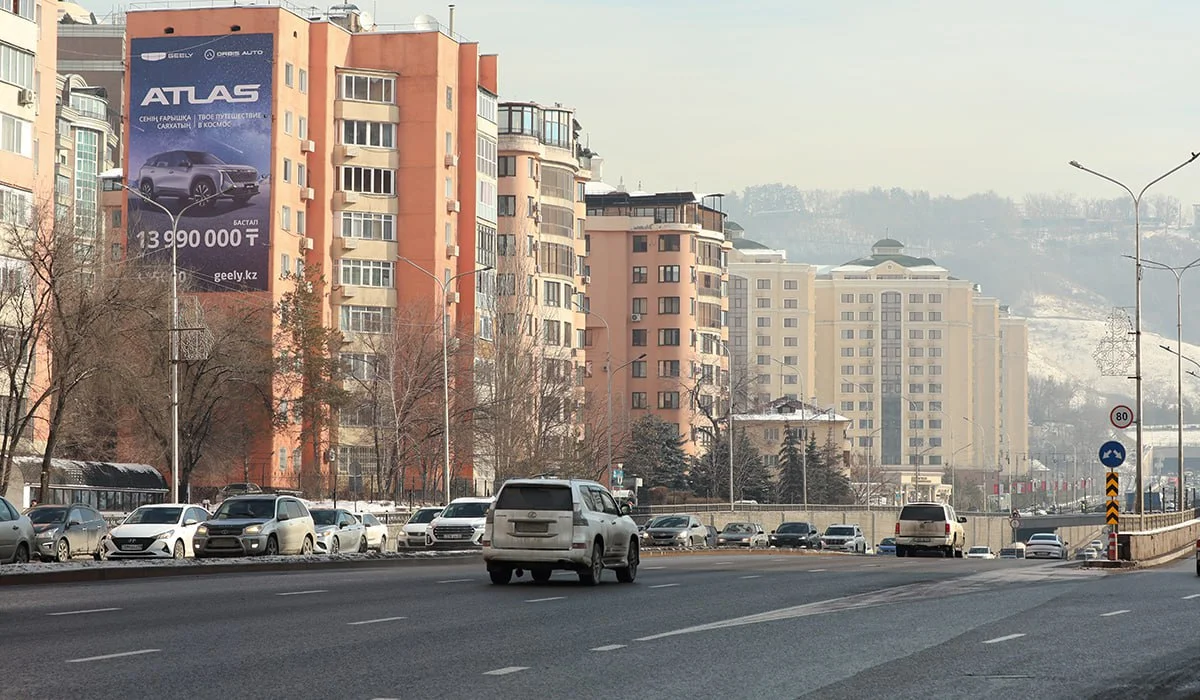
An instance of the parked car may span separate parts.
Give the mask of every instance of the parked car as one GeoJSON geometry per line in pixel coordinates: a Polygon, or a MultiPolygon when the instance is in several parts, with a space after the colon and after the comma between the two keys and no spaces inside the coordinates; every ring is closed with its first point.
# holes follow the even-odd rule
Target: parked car
{"type": "Polygon", "coordinates": [[[365,552],[367,548],[366,534],[362,525],[354,515],[345,509],[322,508],[309,510],[314,523],[315,537],[314,552],[324,554],[337,554],[343,551],[356,552],[365,552]]]}
{"type": "Polygon", "coordinates": [[[1067,544],[1055,533],[1034,533],[1026,543],[1026,558],[1038,558],[1067,559],[1067,544]]]}
{"type": "Polygon", "coordinates": [[[366,536],[367,550],[375,550],[381,553],[387,552],[388,534],[388,528],[373,514],[365,512],[354,514],[357,520],[362,524],[366,536]]]}
{"type": "Polygon", "coordinates": [[[833,551],[844,551],[856,553],[866,553],[867,545],[865,537],[859,524],[851,525],[831,525],[826,528],[825,532],[821,537],[821,548],[833,551]]]}
{"type": "Polygon", "coordinates": [[[664,546],[697,547],[705,546],[707,542],[707,530],[697,517],[684,515],[668,515],[654,518],[647,524],[642,532],[642,541],[645,545],[664,546]]]}
{"type": "Polygon", "coordinates": [[[104,559],[105,553],[101,540],[108,532],[108,527],[103,517],[97,510],[82,504],[66,505],[38,505],[26,511],[35,533],[35,551],[41,560],[65,562],[78,555],[90,555],[97,560],[104,559]]]}
{"type": "Polygon", "coordinates": [[[963,525],[967,518],[958,516],[947,503],[907,503],[902,509],[895,527],[896,553],[898,557],[908,556],[919,551],[941,552],[947,558],[955,557],[962,558],[965,544],[965,532],[963,525]]]}
{"type": "Polygon", "coordinates": [[[270,494],[259,494],[233,497],[223,501],[211,518],[198,527],[193,542],[195,557],[295,554],[309,555],[313,553],[316,537],[313,519],[304,503],[295,497],[270,494]]]}
{"type": "Polygon", "coordinates": [[[443,507],[423,507],[414,512],[402,529],[400,546],[410,548],[425,548],[427,541],[426,535],[429,524],[443,511],[443,507]]]}
{"type": "Polygon", "coordinates": [[[535,583],[546,583],[555,569],[576,571],[583,585],[597,585],[605,568],[613,569],[619,582],[631,583],[635,580],[640,559],[638,527],[629,515],[631,508],[627,503],[619,506],[607,488],[594,481],[571,479],[516,479],[505,482],[498,493],[493,507],[487,511],[483,555],[492,584],[506,585],[514,574],[529,570],[535,583]]]}
{"type": "Polygon", "coordinates": [[[875,548],[875,553],[878,555],[894,555],[896,551],[895,538],[889,537],[881,540],[875,548]]]}
{"type": "Polygon", "coordinates": [[[214,154],[203,151],[175,150],[156,154],[147,159],[138,172],[138,190],[148,200],[155,201],[164,196],[197,202],[199,208],[211,207],[219,198],[233,199],[238,205],[243,204],[259,192],[259,174],[256,168],[247,165],[227,164],[214,154]]]}
{"type": "Polygon", "coordinates": [[[735,546],[752,548],[769,546],[769,540],[762,525],[757,523],[743,522],[734,522],[726,524],[718,534],[717,541],[717,547],[735,546]]]}
{"type": "Polygon", "coordinates": [[[1076,552],[1075,557],[1076,560],[1098,560],[1101,558],[1099,550],[1091,546],[1082,548],[1076,552]]]}
{"type": "Polygon", "coordinates": [[[709,548],[715,548],[717,545],[717,541],[719,534],[719,532],[715,526],[709,525],[705,525],[706,535],[706,546],[709,548]]]}
{"type": "Polygon", "coordinates": [[[1013,542],[999,551],[999,559],[1026,559],[1026,547],[1024,543],[1018,542],[1013,542]]]}
{"type": "Polygon", "coordinates": [[[0,496],[0,564],[7,563],[28,563],[33,555],[35,544],[35,534],[32,522],[28,516],[21,514],[13,504],[0,496]]]}
{"type": "Polygon", "coordinates": [[[996,554],[991,551],[989,546],[971,546],[966,553],[966,558],[973,559],[995,559],[997,558],[996,554]]]}
{"type": "Polygon", "coordinates": [[[770,546],[781,547],[801,547],[809,549],[821,549],[820,534],[815,527],[806,522],[784,522],[777,529],[770,532],[768,540],[770,546]]]}
{"type": "Polygon", "coordinates": [[[219,501],[233,496],[262,493],[262,489],[259,485],[252,483],[230,483],[218,490],[219,501]]]}
{"type": "Polygon", "coordinates": [[[180,559],[194,555],[194,538],[199,525],[210,518],[210,513],[200,506],[188,504],[155,504],[140,506],[128,515],[122,523],[111,530],[102,542],[107,555],[112,558],[169,558],[180,559]]]}
{"type": "Polygon", "coordinates": [[[436,549],[468,549],[482,546],[486,515],[494,499],[489,498],[465,497],[453,500],[426,528],[426,547],[436,549]]]}

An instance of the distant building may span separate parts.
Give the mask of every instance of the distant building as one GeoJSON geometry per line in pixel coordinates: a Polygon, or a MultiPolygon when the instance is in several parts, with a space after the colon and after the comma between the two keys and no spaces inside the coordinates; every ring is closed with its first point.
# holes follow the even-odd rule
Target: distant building
{"type": "Polygon", "coordinates": [[[779,452],[787,433],[792,431],[804,444],[810,435],[816,440],[818,447],[823,449],[828,442],[835,445],[842,459],[842,469],[848,471],[851,445],[848,435],[851,420],[831,410],[823,410],[795,399],[779,398],[753,412],[739,412],[734,414],[735,429],[740,434],[745,434],[763,460],[774,479],[779,475],[779,452]]]}

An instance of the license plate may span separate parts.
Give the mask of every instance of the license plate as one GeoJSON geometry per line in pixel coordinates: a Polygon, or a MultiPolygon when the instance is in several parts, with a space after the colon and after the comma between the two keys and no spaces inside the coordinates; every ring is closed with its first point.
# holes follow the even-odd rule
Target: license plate
{"type": "Polygon", "coordinates": [[[141,551],[142,547],[138,545],[134,544],[127,544],[120,547],[121,551],[141,551]]]}
{"type": "Polygon", "coordinates": [[[444,539],[465,539],[466,535],[460,534],[447,534],[444,539]]]}
{"type": "Polygon", "coordinates": [[[515,528],[516,532],[525,533],[529,533],[544,534],[548,532],[548,523],[542,522],[517,522],[515,528]]]}
{"type": "Polygon", "coordinates": [[[923,543],[930,542],[932,538],[924,537],[918,537],[913,539],[915,540],[913,541],[923,543]]]}

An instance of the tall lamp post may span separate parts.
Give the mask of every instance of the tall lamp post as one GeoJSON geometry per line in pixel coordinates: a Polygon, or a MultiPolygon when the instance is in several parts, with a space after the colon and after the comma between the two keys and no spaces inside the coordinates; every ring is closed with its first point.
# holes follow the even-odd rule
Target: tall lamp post
{"type": "Polygon", "coordinates": [[[642,353],[641,355],[620,365],[614,369],[611,366],[611,360],[606,363],[606,369],[609,370],[606,378],[607,392],[607,409],[608,417],[607,444],[606,448],[607,454],[608,479],[610,488],[613,487],[612,481],[613,467],[612,444],[612,413],[613,379],[614,375],[636,362],[644,359],[648,354],[642,353]]]}
{"type": "MultiPolygon", "coordinates": [[[[611,367],[612,357],[612,340],[611,327],[605,317],[576,301],[573,305],[587,316],[596,316],[605,326],[607,347],[604,367],[607,375],[606,442],[606,462],[611,485],[611,477],[613,470],[612,442],[613,438],[613,384],[612,379],[614,372],[611,367]]],[[[637,359],[639,360],[645,357],[644,353],[637,359]]]]}
{"type": "Polygon", "coordinates": [[[208,196],[193,201],[183,207],[176,213],[171,212],[167,207],[124,183],[114,179],[110,182],[135,195],[144,203],[152,205],[168,216],[171,221],[171,285],[170,292],[171,320],[169,324],[170,350],[171,457],[172,482],[171,487],[172,502],[180,503],[179,483],[180,479],[179,370],[180,357],[179,298],[178,281],[179,277],[177,247],[175,240],[182,216],[186,212],[194,207],[206,205],[223,195],[228,186],[208,196]]]}
{"type": "MultiPolygon", "coordinates": [[[[1183,413],[1182,396],[1182,378],[1183,374],[1182,363],[1182,279],[1185,272],[1200,264],[1200,257],[1181,267],[1170,266],[1153,260],[1143,258],[1141,263],[1154,269],[1166,270],[1172,273],[1176,279],[1177,313],[1177,344],[1179,351],[1175,352],[1177,359],[1177,419],[1178,465],[1178,480],[1181,495],[1184,481],[1183,413]]],[[[1177,509],[1183,511],[1182,499],[1177,497],[1177,509]]]]}
{"type": "Polygon", "coordinates": [[[437,275],[404,256],[397,256],[398,259],[407,263],[433,280],[441,292],[441,330],[443,377],[443,421],[444,499],[447,506],[451,500],[450,429],[448,355],[448,293],[450,285],[460,278],[494,269],[490,266],[483,266],[479,269],[466,271],[442,280],[437,275]]]}
{"type": "Polygon", "coordinates": [[[1135,225],[1135,368],[1136,474],[1136,485],[1135,512],[1140,516],[1144,511],[1143,474],[1143,426],[1142,353],[1141,349],[1142,341],[1141,316],[1142,300],[1142,266],[1140,224],[1140,206],[1141,198],[1150,187],[1196,160],[1200,156],[1200,152],[1194,152],[1186,160],[1148,183],[1135,195],[1132,189],[1116,179],[1082,165],[1073,159],[1069,164],[1076,168],[1119,186],[1129,194],[1134,204],[1135,225]]]}

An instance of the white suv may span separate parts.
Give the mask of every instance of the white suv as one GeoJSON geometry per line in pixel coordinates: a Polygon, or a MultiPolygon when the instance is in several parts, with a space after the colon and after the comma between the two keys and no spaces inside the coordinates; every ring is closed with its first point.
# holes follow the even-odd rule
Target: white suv
{"type": "Polygon", "coordinates": [[[953,508],[944,503],[925,502],[906,504],[902,509],[895,527],[896,556],[901,557],[909,556],[918,551],[937,551],[947,558],[963,558],[965,542],[964,517],[957,516],[953,508]]]}
{"type": "Polygon", "coordinates": [[[555,569],[576,571],[583,585],[597,585],[605,568],[613,568],[620,583],[633,583],[640,559],[638,545],[639,537],[637,525],[629,516],[629,505],[619,506],[609,491],[599,483],[585,480],[533,479],[508,480],[500,489],[492,509],[488,512],[483,544],[483,555],[492,583],[499,585],[508,584],[515,570],[520,577],[527,568],[535,582],[545,583],[555,569]]]}
{"type": "Polygon", "coordinates": [[[479,547],[483,538],[485,518],[494,499],[488,498],[465,497],[455,499],[436,517],[426,527],[426,547],[430,549],[467,549],[479,547]]]}
{"type": "Polygon", "coordinates": [[[865,537],[860,526],[856,524],[831,525],[826,528],[825,532],[820,538],[821,549],[833,551],[842,551],[866,554],[867,546],[865,537]]]}

